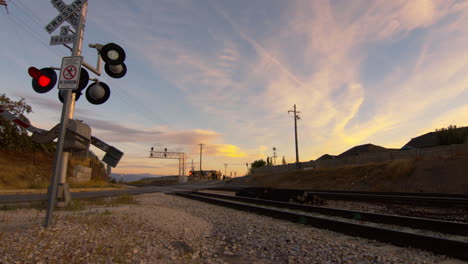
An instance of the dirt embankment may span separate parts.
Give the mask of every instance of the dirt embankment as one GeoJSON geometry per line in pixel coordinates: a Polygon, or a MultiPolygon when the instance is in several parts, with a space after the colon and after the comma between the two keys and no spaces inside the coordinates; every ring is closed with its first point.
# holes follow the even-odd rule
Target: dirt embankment
{"type": "Polygon", "coordinates": [[[268,174],[262,173],[256,173],[241,180],[232,181],[235,185],[247,185],[278,188],[284,188],[338,190],[369,191],[417,192],[435,192],[458,193],[468,193],[468,156],[448,159],[432,160],[399,160],[386,163],[377,163],[362,165],[350,166],[334,169],[316,169],[297,172],[292,172],[272,173],[268,174]]]}
{"type": "MultiPolygon", "coordinates": [[[[0,188],[34,189],[39,188],[46,188],[49,184],[52,173],[54,155],[42,152],[24,152],[0,150],[0,188]]],[[[93,168],[91,180],[100,180],[107,179],[103,165],[98,161],[88,158],[83,158],[72,156],[69,160],[67,168],[67,177],[70,178],[73,174],[74,165],[81,165],[93,168]]],[[[91,186],[81,186],[84,187],[93,187],[91,186]]]]}

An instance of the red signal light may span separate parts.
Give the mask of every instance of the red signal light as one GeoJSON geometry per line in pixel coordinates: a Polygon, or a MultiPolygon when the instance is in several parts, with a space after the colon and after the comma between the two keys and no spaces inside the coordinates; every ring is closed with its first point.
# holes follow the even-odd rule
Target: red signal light
{"type": "Polygon", "coordinates": [[[54,69],[50,68],[46,68],[40,69],[40,70],[34,67],[30,67],[28,70],[29,75],[33,78],[32,82],[32,86],[35,91],[39,93],[43,93],[47,92],[52,89],[55,85],[57,81],[57,74],[56,74],[54,69]]]}
{"type": "Polygon", "coordinates": [[[49,85],[51,81],[51,79],[43,75],[41,76],[40,76],[38,80],[38,84],[42,87],[45,87],[49,85]]]}
{"type": "Polygon", "coordinates": [[[40,70],[34,67],[30,67],[28,70],[29,75],[33,78],[36,79],[39,85],[39,86],[44,87],[48,86],[51,82],[51,79],[43,74],[40,70]]]}

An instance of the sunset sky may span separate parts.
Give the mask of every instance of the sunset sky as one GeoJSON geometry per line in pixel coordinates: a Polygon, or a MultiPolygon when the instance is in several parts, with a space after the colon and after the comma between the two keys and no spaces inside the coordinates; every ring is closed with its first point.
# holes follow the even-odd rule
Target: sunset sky
{"type": "MultiPolygon", "coordinates": [[[[178,174],[178,160],[149,159],[149,149],[187,152],[187,168],[191,168],[191,160],[199,168],[199,144],[203,142],[203,169],[225,170],[224,163],[228,164],[227,172],[244,176],[247,163],[273,155],[272,147],[277,147],[278,164],[284,155],[287,162],[295,162],[294,121],[288,113],[296,103],[301,118],[298,122],[299,157],[302,162],[315,159],[324,154],[339,154],[354,146],[369,143],[391,148],[400,148],[413,137],[450,125],[468,126],[468,0],[413,0],[409,1],[379,0],[297,0],[143,0],[135,1],[113,0],[89,0],[83,50],[84,60],[95,66],[97,55],[87,44],[115,42],[126,50],[128,73],[123,79],[113,79],[104,74],[99,79],[111,87],[111,98],[103,105],[91,105],[84,96],[76,104],[75,117],[92,126],[92,134],[126,153],[113,173],[178,174]]],[[[61,106],[55,89],[45,94],[37,94],[32,89],[27,67],[60,67],[62,56],[71,56],[64,46],[49,46],[50,36],[43,27],[59,13],[48,0],[7,0],[9,13],[0,5],[1,50],[0,74],[3,80],[0,91],[16,101],[23,96],[35,111],[28,117],[34,125],[48,130],[60,121],[61,106]]],[[[101,158],[104,152],[93,148],[101,158]]]]}

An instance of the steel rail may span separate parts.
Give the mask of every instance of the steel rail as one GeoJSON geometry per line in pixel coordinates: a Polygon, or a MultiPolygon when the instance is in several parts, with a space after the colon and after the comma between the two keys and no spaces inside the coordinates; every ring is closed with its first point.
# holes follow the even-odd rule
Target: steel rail
{"type": "Polygon", "coordinates": [[[255,213],[268,216],[279,219],[326,229],[348,235],[362,237],[392,244],[399,246],[417,248],[430,251],[435,253],[442,254],[464,260],[468,260],[468,243],[463,241],[455,240],[424,235],[371,226],[364,224],[359,224],[342,221],[281,210],[250,205],[234,201],[228,201],[223,199],[215,198],[183,192],[177,192],[174,194],[184,197],[236,209],[255,213]]]}
{"type": "Polygon", "coordinates": [[[362,191],[358,191],[336,190],[327,190],[305,189],[291,189],[277,188],[255,187],[251,187],[224,186],[220,187],[214,187],[204,188],[204,190],[215,190],[237,192],[243,190],[255,190],[263,192],[268,190],[287,191],[307,192],[320,194],[321,193],[353,194],[368,195],[382,195],[405,196],[430,197],[437,197],[460,198],[468,198],[468,194],[458,193],[438,193],[404,192],[384,192],[362,191]]]}
{"type": "Polygon", "coordinates": [[[375,202],[389,203],[396,202],[428,204],[432,206],[468,206],[468,197],[463,194],[453,194],[451,197],[450,194],[438,194],[434,193],[430,194],[400,193],[396,193],[362,192],[330,191],[311,191],[299,189],[282,189],[260,188],[245,188],[236,190],[236,196],[238,196],[262,198],[272,200],[287,201],[291,198],[306,194],[309,197],[321,197],[325,199],[344,200],[356,200],[368,202],[374,201],[375,202]]]}
{"type": "Polygon", "coordinates": [[[239,197],[208,193],[194,192],[194,194],[217,198],[262,205],[271,206],[296,210],[300,210],[306,212],[317,213],[330,216],[336,216],[351,219],[386,224],[409,227],[418,229],[422,229],[449,234],[468,236],[468,223],[457,222],[415,217],[402,216],[367,212],[332,208],[323,207],[308,205],[293,203],[283,202],[253,198],[239,197]]]}

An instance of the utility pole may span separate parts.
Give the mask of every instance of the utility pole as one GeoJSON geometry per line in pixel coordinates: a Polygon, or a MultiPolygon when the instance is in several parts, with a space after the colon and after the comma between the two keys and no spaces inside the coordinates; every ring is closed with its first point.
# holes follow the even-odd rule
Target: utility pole
{"type": "Polygon", "coordinates": [[[200,146],[200,179],[201,179],[203,175],[202,166],[202,151],[204,144],[199,144],[200,146]]]}
{"type": "Polygon", "coordinates": [[[288,114],[292,112],[294,113],[294,120],[295,138],[295,142],[296,160],[296,168],[299,168],[299,159],[298,146],[297,129],[297,120],[301,119],[300,118],[298,115],[299,111],[296,110],[296,105],[294,104],[293,110],[288,110],[288,114]]]}
{"type": "Polygon", "coordinates": [[[276,151],[276,147],[273,147],[273,165],[277,166],[276,165],[276,157],[277,159],[276,151]]]}
{"type": "Polygon", "coordinates": [[[229,164],[224,164],[225,168],[225,174],[223,175],[227,176],[227,165],[229,164]]]}

